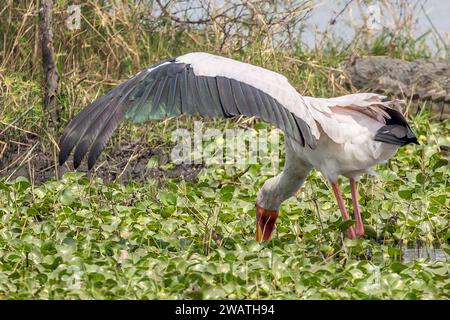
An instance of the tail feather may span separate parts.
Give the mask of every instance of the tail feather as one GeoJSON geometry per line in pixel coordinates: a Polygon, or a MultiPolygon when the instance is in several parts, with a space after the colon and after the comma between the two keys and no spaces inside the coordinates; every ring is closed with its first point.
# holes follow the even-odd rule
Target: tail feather
{"type": "Polygon", "coordinates": [[[386,119],[386,125],[380,128],[376,133],[374,140],[378,141],[402,146],[411,143],[419,144],[416,136],[402,114],[396,110],[388,108],[383,108],[389,115],[391,119],[386,119]]]}
{"type": "Polygon", "coordinates": [[[341,113],[350,111],[355,115],[355,119],[359,119],[357,115],[362,114],[378,122],[381,127],[377,126],[374,140],[397,145],[404,145],[410,143],[418,143],[415,135],[402,114],[395,109],[405,102],[401,100],[390,100],[386,97],[375,93],[356,93],[338,97],[330,98],[316,98],[308,97],[308,102],[313,108],[310,109],[315,120],[319,123],[326,134],[336,143],[343,143],[352,138],[353,133],[350,128],[346,127],[347,122],[341,119],[341,123],[333,116],[341,113]],[[324,109],[331,110],[331,112],[323,112],[324,109]]]}

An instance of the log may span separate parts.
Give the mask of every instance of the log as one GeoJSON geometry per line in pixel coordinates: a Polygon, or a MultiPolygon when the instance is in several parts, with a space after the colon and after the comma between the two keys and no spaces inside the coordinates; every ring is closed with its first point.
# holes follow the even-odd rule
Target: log
{"type": "Polygon", "coordinates": [[[44,83],[43,84],[44,90],[43,101],[44,109],[48,114],[52,123],[56,126],[59,121],[59,110],[58,110],[56,97],[58,86],[58,76],[54,56],[52,22],[53,0],[41,0],[41,3],[39,11],[39,27],[42,55],[42,59],[44,83]]]}
{"type": "Polygon", "coordinates": [[[407,100],[411,103],[408,114],[413,115],[417,114],[423,106],[427,107],[431,114],[431,119],[444,120],[449,119],[450,111],[450,99],[448,99],[450,91],[450,60],[421,60],[407,61],[379,56],[354,58],[346,63],[345,68],[346,79],[350,85],[360,90],[369,91],[373,91],[407,100]]]}

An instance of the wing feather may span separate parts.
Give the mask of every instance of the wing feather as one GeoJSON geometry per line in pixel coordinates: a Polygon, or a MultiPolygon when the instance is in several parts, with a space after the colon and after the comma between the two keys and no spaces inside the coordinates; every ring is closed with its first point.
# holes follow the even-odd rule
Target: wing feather
{"type": "MultiPolygon", "coordinates": [[[[74,149],[74,166],[78,167],[87,153],[88,155],[88,167],[91,168],[121,120],[126,117],[136,122],[140,122],[183,114],[216,117],[214,116],[226,117],[238,115],[255,116],[284,130],[289,136],[303,145],[315,146],[316,134],[311,132],[311,127],[316,130],[309,122],[312,117],[306,109],[293,113],[293,105],[280,103],[284,93],[292,100],[297,94],[294,89],[280,82],[288,82],[285,78],[273,72],[253,66],[240,78],[230,78],[220,75],[225,72],[218,64],[214,65],[217,69],[215,75],[199,75],[194,66],[175,59],[171,59],[159,63],[145,70],[113,89],[104,96],[99,98],[77,115],[68,126],[60,141],[60,164],[63,164],[74,149]],[[268,85],[271,76],[275,82],[273,91],[268,85]],[[307,122],[299,115],[307,114],[307,122]],[[261,86],[253,85],[260,78],[261,86]],[[269,92],[260,89],[265,86],[269,92]]],[[[303,103],[299,98],[299,109],[303,103]]]]}

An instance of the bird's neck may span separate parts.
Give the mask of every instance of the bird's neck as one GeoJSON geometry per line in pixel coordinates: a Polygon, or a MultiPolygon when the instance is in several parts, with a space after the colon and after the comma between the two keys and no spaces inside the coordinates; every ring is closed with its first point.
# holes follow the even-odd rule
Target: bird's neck
{"type": "Polygon", "coordinates": [[[286,158],[284,170],[278,175],[267,180],[259,192],[257,198],[257,204],[261,207],[267,210],[274,210],[278,211],[282,202],[294,195],[303,184],[311,169],[311,165],[307,164],[297,157],[295,153],[290,148],[286,148],[286,158]]]}

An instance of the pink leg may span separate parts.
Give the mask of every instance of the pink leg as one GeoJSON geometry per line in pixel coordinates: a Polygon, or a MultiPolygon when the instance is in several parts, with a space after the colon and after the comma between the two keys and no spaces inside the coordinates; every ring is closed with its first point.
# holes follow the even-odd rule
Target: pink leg
{"type": "Polygon", "coordinates": [[[358,193],[357,184],[355,180],[351,178],[350,179],[351,194],[352,196],[353,207],[356,223],[356,228],[355,232],[357,237],[365,236],[364,235],[364,226],[359,208],[358,201],[358,193]]]}
{"type": "MultiPolygon", "coordinates": [[[[337,182],[332,182],[331,185],[337,201],[340,210],[343,218],[345,220],[349,220],[349,215],[345,207],[345,204],[343,199],[337,182]]],[[[350,226],[347,231],[347,237],[351,239],[355,238],[355,232],[352,226],[350,226]]]]}

